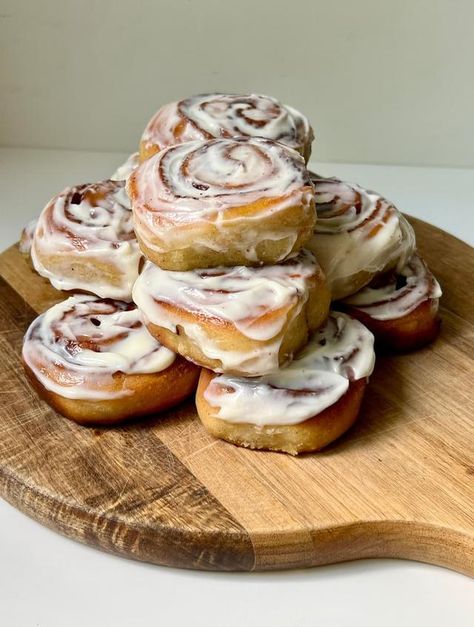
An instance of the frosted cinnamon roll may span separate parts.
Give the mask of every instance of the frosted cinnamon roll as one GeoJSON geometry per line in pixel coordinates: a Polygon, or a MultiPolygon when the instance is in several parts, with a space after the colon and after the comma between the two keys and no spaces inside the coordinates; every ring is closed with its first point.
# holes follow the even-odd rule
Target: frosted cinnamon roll
{"type": "Polygon", "coordinates": [[[131,154],[123,164],[119,166],[110,178],[113,180],[121,181],[125,181],[131,173],[133,171],[138,167],[139,163],[139,154],[140,153],[136,152],[131,154]]]}
{"type": "Polygon", "coordinates": [[[305,344],[309,333],[323,323],[328,313],[330,297],[322,271],[311,253],[304,251],[297,256],[279,265],[254,268],[240,266],[231,268],[221,267],[183,272],[166,271],[148,262],[134,287],[133,299],[144,315],[149,331],[164,345],[195,363],[219,372],[229,372],[246,376],[257,376],[274,370],[291,358],[293,354],[305,344]]]}
{"type": "Polygon", "coordinates": [[[373,369],[375,359],[372,334],[359,322],[341,313],[331,313],[325,325],[315,332],[308,344],[288,366],[266,376],[255,379],[237,377],[226,374],[215,374],[206,369],[202,371],[196,396],[198,414],[206,429],[214,436],[244,447],[286,452],[294,455],[321,449],[344,433],[356,420],[369,375],[373,369]]]}
{"type": "Polygon", "coordinates": [[[127,189],[132,204],[136,233],[145,256],[161,267],[170,270],[187,270],[225,265],[254,265],[277,263],[302,248],[311,235],[315,224],[314,194],[303,159],[294,151],[272,141],[259,138],[242,138],[192,142],[165,149],[140,165],[128,178],[127,189]]]}
{"type": "Polygon", "coordinates": [[[199,370],[164,347],[149,334],[144,325],[140,313],[133,304],[87,295],[74,296],[54,306],[34,320],[25,335],[22,354],[26,371],[34,386],[43,398],[61,414],[82,424],[110,424],[164,410],[182,401],[195,389],[199,370]]]}
{"type": "Polygon", "coordinates": [[[98,183],[69,187],[51,200],[41,213],[34,233],[31,251],[33,264],[38,273],[49,279],[53,286],[61,290],[84,290],[102,297],[130,300],[132,287],[138,275],[142,257],[133,229],[132,216],[123,181],[106,180],[98,183]]]}
{"type": "Polygon", "coordinates": [[[144,161],[157,152],[169,146],[196,140],[207,140],[215,138],[250,137],[258,136],[277,141],[297,151],[308,161],[311,151],[311,144],[314,137],[312,129],[307,118],[295,109],[283,104],[271,97],[253,94],[243,95],[213,93],[195,96],[163,106],[151,119],[142,136],[140,144],[140,160],[144,161]]]}
{"type": "Polygon", "coordinates": [[[376,274],[395,267],[401,269],[413,253],[415,246],[415,236],[411,226],[400,212],[388,201],[377,193],[366,190],[357,185],[344,182],[335,178],[324,178],[311,173],[311,177],[315,190],[315,199],[318,218],[313,236],[306,246],[316,254],[325,273],[335,301],[356,292],[369,283],[376,274]]]}
{"type": "Polygon", "coordinates": [[[373,280],[373,282],[355,294],[340,302],[339,306],[365,324],[374,334],[376,339],[381,345],[396,351],[406,351],[421,347],[434,339],[439,332],[440,320],[438,315],[439,299],[442,294],[439,284],[424,261],[415,253],[400,271],[387,273],[373,280]]]}

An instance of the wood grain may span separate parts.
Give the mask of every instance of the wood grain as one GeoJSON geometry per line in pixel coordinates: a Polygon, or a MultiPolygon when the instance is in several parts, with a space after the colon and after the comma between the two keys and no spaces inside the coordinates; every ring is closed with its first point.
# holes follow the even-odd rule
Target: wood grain
{"type": "Polygon", "coordinates": [[[442,565],[474,575],[474,456],[472,375],[473,371],[474,323],[472,297],[474,290],[474,254],[469,246],[429,225],[413,219],[420,250],[444,287],[442,335],[434,345],[405,356],[379,356],[358,423],[349,433],[322,453],[295,458],[275,453],[248,451],[211,438],[202,428],[191,402],[156,418],[114,429],[89,429],[67,422],[39,400],[22,373],[19,357],[23,332],[35,315],[64,297],[32,271],[15,246],[0,255],[0,400],[0,494],[12,504],[44,524],[72,538],[124,556],[162,564],[201,569],[245,570],[301,567],[367,557],[403,557],[442,565]]]}

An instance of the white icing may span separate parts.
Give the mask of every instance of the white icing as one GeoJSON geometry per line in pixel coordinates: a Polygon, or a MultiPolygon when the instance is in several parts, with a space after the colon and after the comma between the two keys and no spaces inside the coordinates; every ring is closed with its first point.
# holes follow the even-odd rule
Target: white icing
{"type": "Polygon", "coordinates": [[[393,205],[377,193],[365,190],[359,186],[343,182],[336,179],[325,179],[312,174],[312,180],[315,187],[316,208],[318,217],[314,234],[307,246],[315,252],[337,299],[346,296],[351,287],[351,278],[363,271],[373,274],[396,264],[399,269],[403,267],[414,251],[415,245],[415,237],[412,227],[393,205]]]}
{"type": "MultiPolygon", "coordinates": [[[[254,264],[260,263],[260,259],[258,253],[258,246],[262,240],[279,242],[281,246],[285,240],[286,246],[281,248],[281,252],[275,259],[276,264],[287,258],[292,252],[299,233],[293,227],[286,228],[282,227],[278,231],[258,229],[256,224],[257,220],[253,220],[249,219],[245,229],[240,233],[239,240],[240,249],[245,251],[245,258],[254,264]],[[254,223],[253,229],[248,225],[254,223]]],[[[193,238],[194,244],[218,252],[223,250],[223,246],[222,241],[205,236],[200,236],[196,233],[193,238]]]]}
{"type": "Polygon", "coordinates": [[[442,294],[439,284],[424,262],[418,255],[414,254],[404,267],[398,273],[398,282],[399,286],[397,289],[397,277],[392,274],[386,277],[386,284],[376,287],[368,286],[357,293],[343,300],[344,304],[354,307],[377,320],[387,320],[396,319],[408,314],[413,311],[421,304],[431,299],[439,299],[442,294]],[[405,281],[400,282],[400,277],[403,277],[405,281]]]}
{"type": "Polygon", "coordinates": [[[278,368],[279,364],[278,356],[281,343],[281,338],[277,338],[268,344],[262,345],[255,344],[253,349],[246,351],[235,351],[225,350],[225,353],[216,340],[211,336],[198,324],[188,324],[184,325],[187,336],[201,349],[208,358],[220,361],[223,366],[214,370],[219,371],[236,371],[244,373],[248,376],[257,376],[263,373],[270,372],[278,368]]]}
{"type": "Polygon", "coordinates": [[[38,219],[39,218],[34,218],[27,223],[23,229],[21,235],[19,244],[19,248],[20,252],[25,254],[29,254],[31,250],[32,242],[38,219]]]}
{"type": "Polygon", "coordinates": [[[129,202],[125,192],[124,182],[104,181],[99,183],[68,188],[51,200],[40,215],[33,239],[31,254],[34,267],[41,275],[47,277],[56,289],[69,290],[85,290],[103,297],[130,300],[132,286],[137,277],[141,260],[141,255],[134,232],[129,202]],[[108,282],[105,277],[101,281],[94,284],[72,273],[57,274],[45,264],[45,256],[64,254],[72,266],[76,262],[93,262],[98,258],[112,268],[120,280],[118,286],[108,282]]]}
{"type": "Polygon", "coordinates": [[[136,152],[131,154],[123,164],[119,166],[110,178],[112,180],[125,181],[131,173],[133,171],[138,167],[139,163],[139,154],[140,153],[136,152]]]}
{"type": "Polygon", "coordinates": [[[297,316],[308,297],[311,278],[320,273],[319,267],[311,253],[304,251],[290,260],[276,266],[217,268],[184,272],[176,272],[163,270],[148,262],[133,288],[133,299],[150,322],[174,332],[179,324],[207,357],[221,361],[223,370],[239,369],[249,375],[256,375],[278,368],[278,354],[281,343],[283,327],[288,322],[288,311],[292,317],[297,316]],[[208,319],[212,329],[216,320],[227,322],[243,335],[257,342],[268,342],[275,339],[269,346],[257,347],[251,354],[225,351],[219,346],[219,342],[208,335],[197,322],[208,319]],[[197,323],[190,323],[185,312],[191,312],[197,323]]]}
{"type": "Polygon", "coordinates": [[[163,106],[149,122],[142,137],[143,143],[156,145],[161,149],[178,143],[224,137],[256,136],[274,140],[303,153],[309,150],[313,135],[308,119],[294,108],[282,104],[272,97],[258,95],[239,95],[216,93],[196,96],[163,106]]]}
{"type": "Polygon", "coordinates": [[[132,305],[117,301],[99,299],[95,296],[82,295],[71,297],[49,309],[31,324],[25,336],[22,357],[45,388],[61,396],[72,399],[104,400],[123,397],[131,393],[127,388],[113,392],[103,387],[113,385],[113,374],[119,372],[126,374],[139,374],[160,372],[170,366],[176,358],[176,354],[164,347],[148,333],[139,311],[132,305]],[[60,382],[53,380],[48,374],[49,364],[54,364],[55,368],[65,369],[60,382]]]}
{"type": "Polygon", "coordinates": [[[226,227],[232,227],[239,223],[242,235],[238,243],[239,249],[250,260],[255,260],[255,248],[263,240],[288,239],[287,255],[294,243],[296,229],[283,224],[281,228],[263,229],[261,219],[294,206],[301,206],[310,222],[314,215],[313,194],[302,157],[295,152],[279,144],[261,138],[241,139],[215,140],[204,142],[191,142],[163,150],[140,165],[128,178],[127,188],[132,201],[136,231],[148,248],[161,252],[180,250],[189,246],[191,237],[194,246],[204,246],[212,250],[223,250],[226,246],[226,227]],[[266,199],[267,204],[254,213],[245,213],[245,206],[266,199]],[[244,212],[239,218],[235,210],[242,207],[244,212]],[[220,235],[218,238],[209,226],[215,227],[220,235]]]}
{"type": "Polygon", "coordinates": [[[254,424],[259,426],[297,424],[317,415],[338,401],[348,391],[349,383],[370,376],[373,370],[375,359],[373,335],[359,322],[343,314],[332,312],[325,325],[314,334],[306,347],[289,365],[263,377],[251,379],[222,374],[213,378],[204,392],[204,398],[212,406],[218,408],[217,416],[229,422],[254,424]]]}

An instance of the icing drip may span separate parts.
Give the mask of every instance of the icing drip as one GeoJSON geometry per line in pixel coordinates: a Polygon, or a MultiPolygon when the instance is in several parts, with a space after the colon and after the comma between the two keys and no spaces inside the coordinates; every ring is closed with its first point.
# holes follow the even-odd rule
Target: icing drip
{"type": "Polygon", "coordinates": [[[125,192],[124,181],[107,181],[66,188],[63,192],[53,198],[44,209],[39,217],[33,240],[31,252],[34,268],[43,276],[47,277],[55,288],[66,290],[83,289],[104,297],[130,299],[132,286],[138,274],[141,256],[133,228],[132,215],[128,198],[125,192]],[[42,261],[46,255],[69,254],[71,266],[76,259],[85,262],[98,260],[113,266],[119,278],[120,284],[115,286],[106,281],[95,284],[78,276],[67,276],[59,275],[48,269],[42,261]]]}
{"type": "Polygon", "coordinates": [[[255,137],[262,137],[276,141],[301,152],[309,151],[309,146],[313,138],[313,133],[307,118],[293,108],[282,104],[273,98],[260,95],[234,95],[215,93],[191,97],[162,107],[148,123],[141,140],[148,144],[156,144],[161,149],[175,144],[196,140],[203,140],[222,137],[226,138],[242,136],[255,137]]]}
{"type": "Polygon", "coordinates": [[[311,177],[315,190],[315,199],[318,218],[310,246],[316,253],[330,284],[337,284],[361,271],[373,273],[395,264],[399,270],[404,266],[415,248],[415,236],[412,228],[406,220],[391,203],[377,193],[366,190],[357,185],[346,183],[336,179],[326,179],[311,173],[311,177]]]}
{"type": "MultiPolygon", "coordinates": [[[[141,164],[128,178],[127,189],[132,200],[136,230],[147,246],[160,252],[176,250],[189,246],[189,236],[183,237],[188,228],[211,224],[219,231],[229,224],[241,223],[245,229],[239,245],[248,259],[255,259],[255,245],[265,239],[288,239],[290,251],[295,239],[295,229],[287,226],[266,232],[259,232],[261,217],[269,216],[292,206],[301,206],[312,218],[314,211],[312,190],[302,157],[295,152],[279,144],[260,138],[249,139],[242,138],[229,140],[214,140],[206,142],[191,142],[166,149],[141,164]],[[258,211],[245,213],[245,207],[259,202],[258,211]],[[254,236],[258,232],[258,241],[254,236]]],[[[193,233],[193,243],[216,250],[222,248],[222,240],[218,244],[212,232],[196,229],[193,233]]]]}
{"type": "Polygon", "coordinates": [[[297,316],[307,299],[312,278],[321,272],[312,254],[306,250],[290,260],[277,265],[252,268],[241,266],[230,268],[220,267],[211,269],[182,272],[166,271],[148,262],[133,288],[133,299],[148,321],[175,333],[178,325],[196,342],[207,357],[220,360],[224,370],[240,367],[250,375],[278,368],[278,354],[282,339],[281,334],[288,321],[288,312],[293,317],[297,316]],[[247,353],[224,351],[199,322],[205,319],[228,323],[245,336],[258,342],[271,342],[271,344],[256,348],[252,354],[247,353]],[[197,322],[189,322],[189,317],[182,313],[188,311],[197,322]]]}
{"type": "Polygon", "coordinates": [[[204,392],[204,397],[209,404],[220,409],[216,416],[227,421],[237,423],[249,423],[257,425],[286,425],[297,424],[317,415],[338,401],[348,391],[349,383],[370,376],[376,360],[373,348],[374,337],[361,323],[343,314],[332,312],[325,325],[314,334],[308,344],[290,364],[266,376],[250,379],[223,374],[214,377],[204,392]]]}
{"type": "Polygon", "coordinates": [[[138,167],[139,163],[139,154],[140,153],[136,152],[131,154],[123,164],[119,166],[110,178],[117,181],[125,181],[131,173],[133,171],[138,167]]]}
{"type": "Polygon", "coordinates": [[[377,320],[387,320],[396,319],[408,314],[416,309],[420,304],[431,299],[439,299],[442,294],[439,284],[428,268],[424,261],[415,253],[404,267],[397,274],[391,273],[377,281],[377,286],[369,285],[357,293],[343,300],[344,304],[356,308],[377,320]]]}
{"type": "Polygon", "coordinates": [[[81,295],[71,297],[51,308],[34,320],[26,333],[23,346],[23,359],[46,389],[67,398],[76,399],[103,400],[122,397],[129,394],[126,388],[115,391],[107,389],[114,385],[113,373],[138,374],[159,372],[170,366],[176,358],[175,354],[163,346],[148,333],[140,313],[133,304],[110,300],[101,300],[94,296],[81,295]],[[52,364],[63,372],[58,382],[47,375],[52,364]]]}

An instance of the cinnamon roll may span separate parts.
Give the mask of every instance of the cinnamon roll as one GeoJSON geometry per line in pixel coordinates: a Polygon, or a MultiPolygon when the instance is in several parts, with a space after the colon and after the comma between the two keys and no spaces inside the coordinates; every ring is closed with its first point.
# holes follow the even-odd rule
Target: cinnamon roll
{"type": "Polygon", "coordinates": [[[394,205],[378,194],[364,189],[358,185],[347,183],[335,178],[324,178],[311,173],[311,177],[315,190],[315,199],[318,218],[313,236],[306,246],[315,253],[325,273],[335,301],[356,292],[369,283],[376,274],[394,268],[401,269],[413,253],[415,246],[415,237],[412,227],[394,205]]]}
{"type": "Polygon", "coordinates": [[[136,152],[131,154],[123,164],[119,166],[110,178],[113,180],[121,181],[125,181],[131,173],[133,171],[138,167],[139,163],[139,154],[140,153],[136,152]]]}
{"type": "Polygon", "coordinates": [[[331,313],[325,325],[315,332],[308,344],[290,364],[266,376],[255,379],[237,377],[226,374],[215,374],[206,369],[202,371],[196,396],[196,405],[200,419],[208,431],[216,437],[249,448],[286,452],[294,455],[321,449],[344,433],[356,420],[368,378],[373,369],[375,359],[372,334],[359,322],[341,313],[331,313]]]}
{"type": "Polygon", "coordinates": [[[179,403],[195,389],[199,370],[161,345],[148,333],[139,312],[133,304],[87,295],[76,295],[54,306],[34,320],[25,335],[22,354],[26,371],[34,386],[45,400],[61,414],[81,424],[110,424],[161,411],[179,403]]]}
{"type": "Polygon", "coordinates": [[[297,256],[279,265],[252,268],[241,266],[231,268],[221,267],[183,272],[166,271],[148,262],[133,288],[133,299],[144,315],[149,331],[164,345],[195,363],[219,372],[227,372],[247,376],[258,376],[274,370],[287,361],[306,343],[309,332],[319,327],[324,321],[328,313],[330,297],[322,271],[311,253],[304,251],[297,256]]]}
{"type": "Polygon", "coordinates": [[[61,290],[81,290],[93,293],[101,297],[130,300],[132,287],[138,275],[141,259],[141,253],[134,233],[131,213],[123,182],[107,180],[97,183],[69,187],[51,200],[41,213],[34,233],[31,250],[33,265],[39,274],[49,279],[54,287],[61,290]]]}
{"type": "Polygon", "coordinates": [[[136,233],[145,256],[164,269],[181,271],[219,266],[254,265],[277,263],[301,249],[312,234],[315,222],[314,195],[303,160],[296,152],[270,140],[258,138],[240,138],[193,142],[165,149],[140,165],[128,178],[127,189],[132,205],[136,233]]]}
{"type": "Polygon", "coordinates": [[[434,339],[439,332],[440,322],[438,313],[439,299],[442,294],[439,284],[424,261],[415,253],[399,272],[391,272],[376,278],[373,282],[355,294],[340,302],[339,306],[366,325],[374,334],[378,343],[395,351],[406,351],[421,347],[434,339]]]}
{"type": "Polygon", "coordinates": [[[250,137],[259,136],[279,142],[297,151],[308,161],[311,151],[311,144],[314,137],[312,129],[307,118],[295,109],[283,104],[271,97],[260,95],[241,95],[213,93],[191,97],[164,106],[152,117],[142,136],[140,144],[140,160],[143,161],[164,148],[186,142],[198,140],[207,140],[215,138],[250,137]]]}

